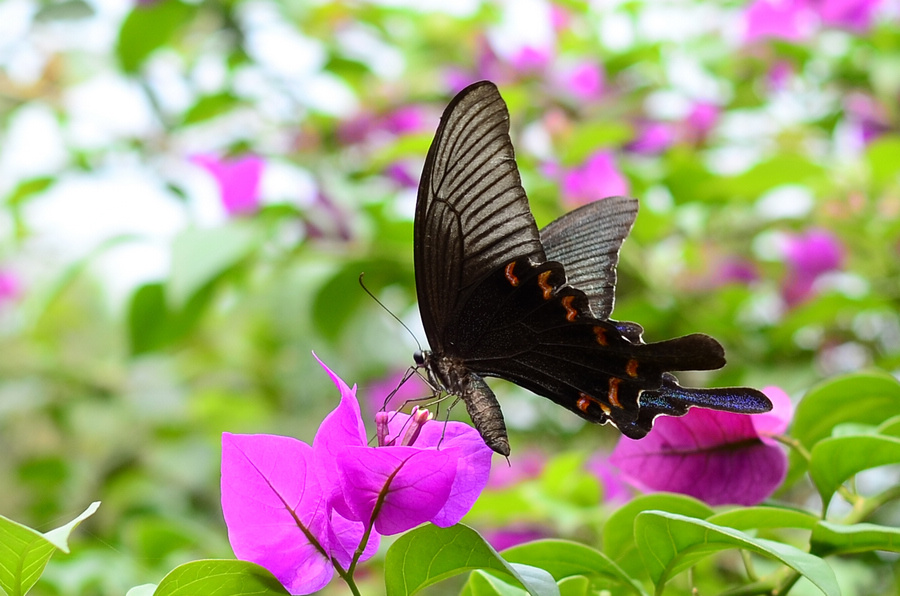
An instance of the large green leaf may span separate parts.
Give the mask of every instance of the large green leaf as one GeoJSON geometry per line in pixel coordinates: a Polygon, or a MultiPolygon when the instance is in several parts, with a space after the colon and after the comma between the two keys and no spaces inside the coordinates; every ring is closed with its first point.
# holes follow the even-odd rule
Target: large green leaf
{"type": "Polygon", "coordinates": [[[752,529],[777,528],[797,528],[807,530],[813,529],[819,520],[818,516],[805,511],[764,506],[739,508],[709,516],[706,521],[721,526],[725,526],[742,531],[752,529]]]}
{"type": "Polygon", "coordinates": [[[884,465],[900,463],[900,438],[875,435],[859,435],[829,438],[818,442],[811,452],[810,475],[823,500],[823,509],[827,509],[831,499],[842,483],[858,472],[884,465]]]}
{"type": "Polygon", "coordinates": [[[668,493],[656,493],[637,497],[621,507],[610,516],[603,528],[603,550],[631,576],[644,576],[645,572],[644,566],[637,549],[634,536],[634,519],[642,512],[648,510],[663,510],[704,519],[714,512],[708,505],[691,497],[668,493]]]}
{"type": "Polygon", "coordinates": [[[849,525],[836,524],[824,521],[820,521],[814,529],[811,538],[811,552],[819,556],[864,552],[879,550],[881,551],[900,552],[900,528],[882,526],[874,524],[864,523],[849,525]]]}
{"type": "Polygon", "coordinates": [[[797,406],[790,434],[810,449],[820,440],[830,436],[833,428],[838,424],[850,422],[877,425],[890,417],[900,415],[900,382],[887,373],[873,371],[846,375],[824,382],[811,389],[797,406]]]}
{"type": "Polygon", "coordinates": [[[633,592],[639,594],[645,594],[641,585],[605,554],[580,543],[562,540],[548,540],[535,541],[512,547],[503,551],[502,556],[509,562],[525,564],[543,569],[550,573],[557,582],[570,577],[579,576],[600,576],[620,582],[633,592]]]}
{"type": "Polygon", "coordinates": [[[0,590],[8,596],[23,596],[36,583],[53,553],[57,550],[69,553],[68,538],[72,531],[85,519],[93,514],[99,506],[100,502],[94,502],[84,512],[68,523],[61,527],[43,534],[0,515],[0,590]]]}
{"type": "Polygon", "coordinates": [[[386,591],[389,596],[403,596],[413,594],[426,587],[449,577],[468,571],[480,569],[497,571],[513,577],[532,595],[559,595],[559,589],[550,573],[537,568],[507,562],[474,530],[460,523],[449,528],[440,528],[430,524],[408,532],[399,538],[388,550],[385,560],[385,579],[386,591]]]}
{"type": "Polygon", "coordinates": [[[840,590],[833,572],[826,562],[820,558],[785,544],[753,537],[734,529],[715,525],[706,521],[661,511],[645,511],[637,516],[635,523],[635,538],[637,546],[651,579],[656,583],[656,594],[661,594],[667,581],[679,572],[693,565],[701,559],[720,551],[737,548],[751,551],[780,561],[806,578],[828,596],[840,596],[840,590]]]}
{"type": "Polygon", "coordinates": [[[195,596],[203,594],[226,594],[230,596],[248,596],[285,595],[289,593],[268,570],[251,562],[235,560],[201,560],[191,562],[178,566],[165,576],[153,593],[153,596],[195,596]]]}

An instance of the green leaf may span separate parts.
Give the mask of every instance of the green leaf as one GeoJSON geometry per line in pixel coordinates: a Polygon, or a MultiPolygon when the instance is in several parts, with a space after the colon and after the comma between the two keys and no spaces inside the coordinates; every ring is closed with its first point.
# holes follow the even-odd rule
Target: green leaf
{"type": "Polygon", "coordinates": [[[56,178],[47,176],[49,177],[38,177],[25,180],[19,183],[6,199],[7,204],[11,206],[17,206],[25,203],[27,199],[47,189],[54,183],[56,178]]]}
{"type": "Polygon", "coordinates": [[[458,524],[449,528],[440,528],[430,524],[405,533],[389,549],[385,558],[385,581],[386,591],[389,596],[413,594],[426,587],[449,577],[468,571],[479,569],[498,571],[513,577],[533,595],[558,595],[559,591],[552,576],[545,571],[528,566],[508,563],[474,530],[462,524],[458,524]]]}
{"type": "Polygon", "coordinates": [[[866,151],[866,156],[874,183],[880,185],[886,184],[900,176],[897,166],[897,155],[900,155],[900,137],[887,135],[876,140],[869,145],[866,151]]]}
{"type": "Polygon", "coordinates": [[[877,427],[877,433],[884,436],[900,437],[900,416],[895,416],[886,420],[877,427]]]}
{"type": "Polygon", "coordinates": [[[688,496],[668,493],[655,493],[637,497],[620,508],[610,516],[603,528],[603,551],[614,560],[631,576],[645,577],[644,566],[637,549],[634,537],[634,525],[636,517],[645,510],[663,510],[688,516],[704,519],[712,514],[713,510],[703,502],[688,496]]]}
{"type": "Polygon", "coordinates": [[[202,288],[228,269],[247,257],[260,244],[260,238],[254,227],[245,222],[234,221],[222,227],[210,229],[192,229],[184,231],[175,238],[173,245],[173,263],[168,298],[170,306],[180,309],[202,288]]]}
{"type": "Polygon", "coordinates": [[[811,453],[810,475],[823,500],[823,510],[827,510],[828,505],[835,492],[842,483],[858,472],[884,465],[900,463],[900,438],[872,435],[860,435],[831,438],[823,440],[816,444],[811,453]]]}
{"type": "Polygon", "coordinates": [[[503,551],[502,555],[507,561],[525,564],[543,569],[550,573],[557,582],[570,577],[581,576],[600,576],[620,582],[636,594],[646,594],[641,585],[605,554],[580,543],[554,539],[548,539],[531,542],[512,547],[503,551]]]}
{"type": "Polygon", "coordinates": [[[813,530],[811,537],[811,553],[821,557],[838,554],[845,554],[880,550],[881,551],[900,552],[900,528],[882,526],[874,524],[864,523],[850,525],[836,524],[824,521],[820,521],[813,530]]]}
{"type": "Polygon", "coordinates": [[[502,577],[479,570],[475,570],[470,575],[461,593],[461,596],[523,596],[528,593],[520,587],[508,582],[502,577]]]}
{"type": "Polygon", "coordinates": [[[787,544],[751,537],[735,529],[718,526],[703,520],[660,511],[645,511],[637,516],[635,523],[635,538],[641,555],[651,579],[656,583],[656,594],[661,594],[667,581],[680,571],[690,567],[703,558],[720,551],[736,548],[748,550],[780,561],[806,578],[828,596],[840,596],[840,590],[833,572],[824,560],[787,544]]]}
{"type": "Polygon", "coordinates": [[[196,8],[175,0],[160,0],[149,4],[136,4],[121,25],[116,50],[118,59],[124,71],[131,73],[137,72],[143,63],[152,52],[170,41],[178,29],[191,19],[196,8]]]}
{"type": "Polygon", "coordinates": [[[168,321],[168,315],[163,286],[160,282],[143,285],[135,291],[131,300],[128,313],[128,322],[129,340],[132,356],[153,351],[167,344],[170,336],[168,321]]]}
{"type": "Polygon", "coordinates": [[[809,512],[776,507],[758,506],[756,507],[737,508],[710,516],[705,520],[720,526],[725,526],[742,531],[752,529],[777,528],[797,528],[811,531],[819,521],[819,517],[809,512]]]}
{"type": "Polygon", "coordinates": [[[0,515],[0,591],[9,596],[23,596],[37,582],[53,553],[57,550],[69,553],[68,538],[72,531],[85,519],[93,514],[99,506],[100,502],[94,502],[84,512],[67,524],[44,534],[0,515]]]}
{"type": "Polygon", "coordinates": [[[810,450],[818,441],[831,435],[832,429],[838,424],[850,422],[877,425],[890,417],[900,415],[900,382],[890,375],[882,372],[867,372],[850,374],[827,381],[812,388],[798,404],[791,429],[791,435],[810,450]]]}
{"type": "Polygon", "coordinates": [[[126,596],[153,596],[155,589],[156,591],[157,585],[155,584],[144,584],[139,586],[135,586],[127,591],[126,596]]]}
{"type": "Polygon", "coordinates": [[[153,593],[153,596],[194,596],[202,594],[227,594],[231,596],[243,596],[287,595],[289,593],[267,569],[250,562],[234,560],[201,560],[191,562],[178,566],[165,576],[153,593]]]}
{"type": "Polygon", "coordinates": [[[410,280],[408,263],[400,263],[387,259],[370,259],[349,262],[340,268],[328,281],[324,283],[315,296],[312,309],[312,319],[319,332],[328,339],[336,339],[346,327],[351,318],[363,304],[371,304],[371,300],[359,286],[359,275],[364,272],[366,286],[375,289],[382,288],[395,283],[404,284],[410,280]]]}
{"type": "Polygon", "coordinates": [[[183,125],[193,124],[207,120],[219,115],[227,112],[239,104],[239,100],[233,95],[229,93],[224,92],[202,97],[184,114],[183,125]]]}
{"type": "Polygon", "coordinates": [[[760,195],[778,186],[790,184],[803,184],[810,180],[821,179],[825,173],[822,167],[812,162],[804,156],[797,154],[780,154],[755,166],[743,173],[729,179],[725,178],[720,179],[717,184],[722,193],[727,195],[732,193],[736,195],[756,199],[760,195]]]}

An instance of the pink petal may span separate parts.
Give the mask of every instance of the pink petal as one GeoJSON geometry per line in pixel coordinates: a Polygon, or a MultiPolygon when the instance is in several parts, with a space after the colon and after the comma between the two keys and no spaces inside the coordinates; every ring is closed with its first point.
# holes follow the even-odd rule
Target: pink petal
{"type": "Polygon", "coordinates": [[[805,0],[755,0],[747,7],[743,16],[744,20],[744,39],[747,43],[767,38],[776,38],[796,42],[808,38],[813,32],[815,25],[815,15],[805,0]]]}
{"type": "Polygon", "coordinates": [[[793,416],[794,408],[790,398],[786,392],[777,386],[767,386],[762,389],[763,393],[769,398],[773,405],[773,409],[768,412],[751,416],[751,420],[756,433],[760,435],[763,441],[769,444],[778,444],[768,437],[782,434],[788,429],[793,416]]]}
{"type": "Polygon", "coordinates": [[[333,567],[328,557],[329,541],[326,502],[313,467],[313,454],[310,446],[292,438],[268,435],[235,435],[224,432],[222,442],[222,506],[231,545],[237,558],[254,562],[268,569],[293,594],[308,594],[323,588],[332,579],[333,567]]]}
{"type": "Polygon", "coordinates": [[[591,155],[583,165],[570,171],[564,175],[562,192],[564,201],[572,206],[580,205],[611,196],[627,195],[629,191],[629,186],[627,181],[617,168],[613,155],[608,151],[598,151],[591,155]]]}
{"type": "Polygon", "coordinates": [[[441,527],[448,527],[458,523],[472,507],[484,489],[489,480],[493,453],[473,427],[465,423],[452,421],[448,422],[431,421],[424,426],[415,445],[421,447],[434,446],[447,453],[453,453],[456,458],[456,472],[448,498],[439,511],[430,521],[441,527]]]}
{"type": "Polygon", "coordinates": [[[621,437],[609,461],[621,469],[626,480],[631,484],[645,491],[672,491],[693,496],[712,505],[729,504],[754,505],[763,501],[779,486],[786,472],[787,458],[781,448],[762,442],[757,436],[750,416],[695,408],[682,418],[662,417],[656,421],[653,429],[644,439],[637,441],[621,437]]]}
{"type": "Polygon", "coordinates": [[[343,517],[352,517],[340,495],[338,482],[339,474],[338,456],[349,446],[366,446],[367,440],[356,395],[356,386],[349,388],[344,381],[329,369],[314,353],[313,355],[331,378],[340,391],[341,401],[334,411],[328,414],[320,425],[313,442],[320,479],[329,495],[330,503],[343,517]]]}
{"type": "Polygon", "coordinates": [[[368,524],[374,517],[374,527],[381,534],[390,535],[406,531],[428,521],[438,513],[448,499],[456,472],[457,455],[449,450],[424,450],[413,447],[390,447],[386,448],[348,447],[338,458],[338,463],[342,493],[354,518],[368,524]]]}
{"type": "MultiPolygon", "coordinates": [[[[331,552],[334,559],[346,570],[352,562],[353,557],[363,537],[365,528],[363,524],[357,521],[349,520],[340,515],[336,512],[332,512],[330,528],[331,552]]],[[[380,535],[375,532],[371,532],[359,561],[364,562],[376,554],[380,543],[380,535]]]]}

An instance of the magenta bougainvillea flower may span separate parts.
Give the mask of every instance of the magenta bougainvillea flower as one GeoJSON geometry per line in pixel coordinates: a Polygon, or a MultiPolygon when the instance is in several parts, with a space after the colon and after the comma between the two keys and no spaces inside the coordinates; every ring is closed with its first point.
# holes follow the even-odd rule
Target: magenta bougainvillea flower
{"type": "Polygon", "coordinates": [[[0,305],[6,302],[13,302],[22,296],[22,285],[19,276],[13,271],[6,269],[0,269],[0,305]]]}
{"type": "Polygon", "coordinates": [[[671,125],[663,122],[646,122],[639,125],[637,135],[626,147],[630,151],[644,155],[656,155],[662,153],[672,145],[675,140],[675,136],[674,131],[671,125]]]}
{"type": "Polygon", "coordinates": [[[604,73],[599,63],[589,62],[581,62],[563,71],[559,77],[561,86],[576,98],[586,101],[595,99],[602,95],[604,83],[604,73]]]}
{"type": "Polygon", "coordinates": [[[224,435],[222,459],[222,505],[232,547],[237,557],[258,563],[271,571],[292,594],[308,594],[328,584],[336,569],[341,573],[372,556],[377,548],[379,536],[401,533],[427,521],[443,527],[457,523],[469,510],[488,481],[492,452],[472,427],[463,423],[429,423],[428,411],[416,411],[411,415],[383,411],[376,417],[378,446],[369,447],[354,387],[350,388],[322,363],[341,392],[341,403],[323,421],[311,446],[296,439],[266,435],[224,435]]]}
{"type": "Polygon", "coordinates": [[[585,162],[580,166],[563,173],[562,196],[565,203],[571,207],[582,205],[597,200],[611,196],[629,194],[629,185],[627,180],[617,167],[613,154],[609,151],[602,150],[591,154],[585,162]]]}
{"type": "Polygon", "coordinates": [[[806,0],[754,0],[746,8],[743,14],[744,36],[744,41],[750,43],[763,39],[772,38],[795,42],[801,41],[808,38],[814,32],[816,21],[816,16],[806,0]]]}
{"type": "Polygon", "coordinates": [[[263,159],[258,156],[250,154],[234,159],[224,159],[211,155],[194,155],[189,160],[205,169],[215,178],[219,187],[222,204],[227,214],[231,216],[252,213],[258,209],[260,201],[260,182],[265,163],[263,159]]]}
{"type": "Polygon", "coordinates": [[[822,274],[841,269],[844,257],[844,249],[839,240],[829,230],[819,229],[811,229],[801,234],[788,237],[782,249],[788,270],[782,286],[782,294],[786,303],[790,305],[796,305],[809,298],[813,293],[815,282],[822,274]]]}
{"type": "Polygon", "coordinates": [[[693,408],[684,417],[661,417],[655,421],[653,429],[643,440],[635,441],[622,436],[609,461],[621,470],[626,481],[640,490],[648,492],[667,491],[690,495],[712,505],[730,504],[755,505],[766,499],[783,481],[787,467],[786,453],[771,437],[785,432],[792,415],[790,398],[778,387],[767,387],[762,390],[773,401],[773,411],[764,414],[746,415],[693,408]]]}
{"type": "Polygon", "coordinates": [[[593,473],[600,481],[603,492],[603,502],[610,505],[615,506],[621,505],[629,501],[632,497],[632,491],[624,479],[620,470],[609,461],[609,454],[603,453],[589,459],[586,465],[587,469],[593,473]]]}
{"type": "Polygon", "coordinates": [[[875,13],[882,0],[820,0],[811,4],[817,9],[824,25],[848,29],[857,33],[867,32],[871,27],[875,13]]]}

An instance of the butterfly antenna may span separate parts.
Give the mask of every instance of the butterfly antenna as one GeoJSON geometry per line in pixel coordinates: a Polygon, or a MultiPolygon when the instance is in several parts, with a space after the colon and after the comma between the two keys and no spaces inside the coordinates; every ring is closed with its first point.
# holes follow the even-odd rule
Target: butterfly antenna
{"type": "Polygon", "coordinates": [[[400,324],[410,335],[414,340],[417,345],[419,352],[423,351],[421,345],[416,337],[406,324],[383,304],[365,285],[363,280],[364,272],[361,272],[359,276],[359,283],[362,288],[374,301],[400,324]]]}

